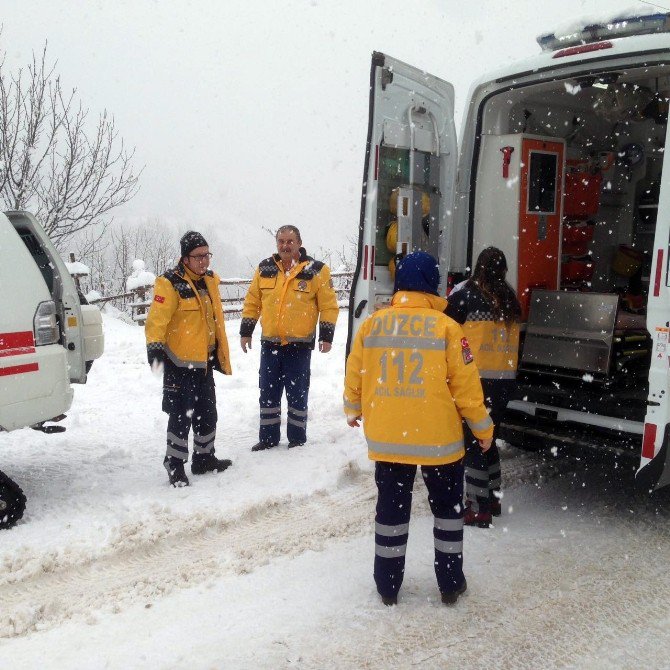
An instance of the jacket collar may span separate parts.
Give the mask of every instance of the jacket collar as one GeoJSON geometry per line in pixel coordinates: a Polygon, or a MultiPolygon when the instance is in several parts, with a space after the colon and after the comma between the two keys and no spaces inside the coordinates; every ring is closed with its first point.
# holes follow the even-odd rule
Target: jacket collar
{"type": "MultiPolygon", "coordinates": [[[[304,247],[300,247],[299,252],[299,257],[296,263],[300,263],[304,262],[313,261],[314,259],[310,256],[308,256],[304,247]]],[[[278,253],[273,254],[274,259],[277,264],[281,264],[281,259],[278,253]]]]}
{"type": "Polygon", "coordinates": [[[446,299],[439,296],[421,292],[407,291],[398,291],[393,295],[391,303],[393,307],[433,309],[442,312],[446,309],[448,303],[446,299]]]}
{"type": "Polygon", "coordinates": [[[175,269],[175,272],[185,279],[189,279],[193,282],[195,282],[206,277],[212,277],[213,273],[210,269],[207,270],[204,275],[197,275],[189,270],[183,263],[184,262],[180,261],[175,269]]]}

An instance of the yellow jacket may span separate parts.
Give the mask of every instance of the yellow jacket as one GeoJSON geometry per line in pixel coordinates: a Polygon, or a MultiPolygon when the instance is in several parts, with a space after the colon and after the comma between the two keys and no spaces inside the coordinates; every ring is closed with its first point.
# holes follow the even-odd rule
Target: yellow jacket
{"type": "Polygon", "coordinates": [[[305,343],[313,348],[316,337],[316,325],[320,315],[319,341],[332,342],[339,309],[328,266],[307,256],[302,248],[300,259],[286,277],[278,254],[261,261],[255,272],[244,302],[240,332],[241,337],[250,337],[260,317],[262,328],[261,340],[283,345],[290,343],[305,343]]]}
{"type": "Polygon", "coordinates": [[[450,294],[447,315],[461,324],[474,356],[481,378],[486,379],[515,379],[518,362],[519,337],[520,331],[519,324],[515,322],[507,323],[501,320],[494,319],[491,306],[479,288],[473,282],[468,282],[464,287],[450,294]]]}
{"type": "MultiPolygon", "coordinates": [[[[170,360],[179,367],[206,368],[208,357],[209,332],[206,309],[195,285],[198,278],[190,272],[180,263],[178,267],[165,273],[156,279],[154,290],[154,298],[150,308],[145,327],[145,333],[148,349],[155,348],[162,349],[170,360]]],[[[225,331],[224,315],[219,290],[219,277],[210,270],[202,277],[212,305],[215,324],[217,369],[226,374],[231,374],[231,369],[228,343],[225,331]]]]}
{"type": "Polygon", "coordinates": [[[346,365],[344,408],[348,419],[361,416],[371,460],[422,465],[440,465],[457,461],[465,455],[461,417],[465,419],[475,436],[482,440],[493,436],[493,424],[485,407],[478,371],[459,325],[440,311],[444,306],[444,300],[424,293],[399,291],[393,297],[391,306],[373,313],[361,326],[355,338],[346,365]]]}

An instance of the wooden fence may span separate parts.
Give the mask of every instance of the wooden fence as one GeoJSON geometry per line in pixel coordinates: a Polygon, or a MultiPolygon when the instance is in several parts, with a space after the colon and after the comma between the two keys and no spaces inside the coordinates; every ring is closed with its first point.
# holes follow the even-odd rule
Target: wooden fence
{"type": "MultiPolygon", "coordinates": [[[[153,299],[153,286],[141,286],[132,291],[90,300],[90,303],[102,306],[110,302],[120,309],[129,312],[134,321],[140,325],[144,325],[148,309],[153,299]]],[[[226,320],[240,318],[245,295],[252,279],[236,278],[220,279],[220,292],[226,320]]],[[[341,309],[347,307],[353,274],[350,270],[343,272],[332,272],[331,275],[338,300],[341,309]]]]}

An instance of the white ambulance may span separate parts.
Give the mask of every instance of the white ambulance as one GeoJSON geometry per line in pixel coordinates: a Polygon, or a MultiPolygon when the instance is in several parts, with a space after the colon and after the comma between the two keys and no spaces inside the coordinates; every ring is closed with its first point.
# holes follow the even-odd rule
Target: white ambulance
{"type": "Polygon", "coordinates": [[[370,112],[356,274],[351,294],[349,342],[361,321],[377,306],[388,302],[392,293],[394,263],[399,254],[422,248],[439,258],[446,295],[451,284],[467,277],[481,249],[492,245],[503,249],[509,262],[508,280],[516,289],[524,310],[524,335],[519,368],[519,394],[509,404],[501,435],[507,442],[526,447],[571,445],[579,449],[591,447],[633,455],[640,460],[635,480],[645,492],[670,484],[668,445],[670,438],[670,255],[670,179],[663,179],[668,115],[670,92],[670,13],[613,17],[613,19],[540,36],[541,54],[478,80],[469,92],[459,154],[453,118],[454,93],[451,84],[380,53],[373,54],[370,87],[370,112]]]}
{"type": "MultiPolygon", "coordinates": [[[[28,426],[47,432],[54,432],[65,429],[44,422],[62,420],[74,397],[71,383],[85,383],[90,364],[103,353],[104,343],[101,314],[98,307],[82,304],[75,284],[59,254],[34,216],[26,212],[13,211],[0,214],[0,301],[0,430],[9,431],[28,426]]],[[[25,506],[25,497],[17,484],[0,471],[0,529],[12,526],[22,516],[25,506]]]]}

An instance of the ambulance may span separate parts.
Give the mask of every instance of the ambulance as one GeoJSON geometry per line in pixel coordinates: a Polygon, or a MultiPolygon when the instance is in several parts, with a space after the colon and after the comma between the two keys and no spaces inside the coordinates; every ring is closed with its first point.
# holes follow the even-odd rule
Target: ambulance
{"type": "Polygon", "coordinates": [[[395,261],[412,250],[423,249],[439,259],[444,296],[455,283],[468,277],[480,251],[491,245],[503,250],[509,263],[508,279],[523,306],[523,335],[518,374],[519,392],[509,403],[500,436],[509,443],[526,448],[569,446],[573,449],[604,449],[634,457],[637,486],[649,492],[670,484],[668,445],[670,438],[670,177],[665,157],[670,91],[670,12],[620,16],[539,36],[540,54],[477,80],[469,91],[459,147],[453,118],[454,90],[448,82],[379,52],[373,54],[370,83],[370,108],[356,269],[350,300],[349,343],[363,319],[391,299],[395,261]]]}
{"type": "MultiPolygon", "coordinates": [[[[83,304],[75,284],[59,254],[41,226],[31,213],[20,211],[10,211],[0,215],[0,301],[0,431],[9,431],[29,426],[47,433],[64,431],[64,427],[53,424],[63,419],[73,400],[72,383],[85,383],[92,362],[102,355],[104,347],[101,313],[97,307],[83,304]]],[[[23,515],[26,499],[19,486],[4,473],[0,471],[0,529],[12,526],[23,515]]]]}

